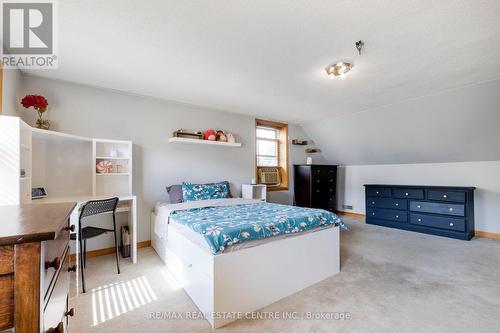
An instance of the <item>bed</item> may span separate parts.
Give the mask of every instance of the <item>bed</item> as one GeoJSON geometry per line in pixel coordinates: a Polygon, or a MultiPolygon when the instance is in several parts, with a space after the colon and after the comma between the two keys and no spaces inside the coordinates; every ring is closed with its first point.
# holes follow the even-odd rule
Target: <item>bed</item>
{"type": "Polygon", "coordinates": [[[230,198],[185,202],[173,204],[157,204],[151,216],[152,246],[170,271],[175,277],[214,329],[241,318],[246,318],[251,313],[339,272],[339,227],[343,223],[336,215],[323,210],[267,203],[257,200],[230,198]]]}

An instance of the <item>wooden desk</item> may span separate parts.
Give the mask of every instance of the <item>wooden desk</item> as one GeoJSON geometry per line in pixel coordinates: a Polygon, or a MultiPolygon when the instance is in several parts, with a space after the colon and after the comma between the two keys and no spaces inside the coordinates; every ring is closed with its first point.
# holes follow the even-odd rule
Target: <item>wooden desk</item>
{"type": "MultiPolygon", "coordinates": [[[[131,258],[134,265],[137,261],[137,200],[135,195],[116,195],[119,199],[119,200],[116,212],[128,212],[128,223],[130,232],[132,236],[131,249],[131,258]]],[[[71,224],[75,226],[75,230],[78,230],[78,214],[83,204],[91,200],[99,200],[114,197],[113,195],[109,195],[105,196],[78,196],[56,197],[49,197],[33,200],[33,203],[45,204],[46,203],[53,203],[76,202],[76,206],[71,216],[71,224]]]]}
{"type": "Polygon", "coordinates": [[[68,299],[70,280],[70,271],[75,271],[76,267],[69,267],[69,216],[76,206],[75,202],[59,204],[35,204],[8,206],[0,206],[0,215],[2,219],[2,224],[0,228],[0,330],[9,329],[14,329],[16,333],[51,332],[63,333],[67,331],[68,322],[67,317],[73,315],[73,310],[68,311],[68,299]]]}

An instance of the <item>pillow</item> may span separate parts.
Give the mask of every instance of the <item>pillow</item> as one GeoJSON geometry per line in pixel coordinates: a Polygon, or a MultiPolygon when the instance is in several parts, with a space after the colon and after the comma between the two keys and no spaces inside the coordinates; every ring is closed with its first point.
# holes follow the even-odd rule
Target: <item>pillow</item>
{"type": "Polygon", "coordinates": [[[182,186],[180,185],[172,185],[168,187],[166,187],[166,189],[169,195],[170,201],[170,203],[182,203],[183,201],[183,197],[182,186]]]}
{"type": "Polygon", "coordinates": [[[223,182],[207,184],[194,184],[186,182],[182,182],[182,193],[184,201],[193,201],[213,199],[230,198],[228,182],[223,182]]]}

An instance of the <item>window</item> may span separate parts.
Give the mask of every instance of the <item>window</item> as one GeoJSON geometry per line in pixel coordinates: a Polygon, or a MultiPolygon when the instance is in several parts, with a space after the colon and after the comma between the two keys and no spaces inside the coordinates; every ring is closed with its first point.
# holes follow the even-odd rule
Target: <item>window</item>
{"type": "Polygon", "coordinates": [[[256,137],[256,178],[258,182],[267,184],[269,190],[288,190],[288,128],[287,124],[264,120],[256,119],[256,125],[255,129],[256,137]]]}
{"type": "Polygon", "coordinates": [[[268,127],[258,126],[256,128],[256,141],[257,167],[278,167],[278,146],[279,142],[277,129],[268,127]]]}

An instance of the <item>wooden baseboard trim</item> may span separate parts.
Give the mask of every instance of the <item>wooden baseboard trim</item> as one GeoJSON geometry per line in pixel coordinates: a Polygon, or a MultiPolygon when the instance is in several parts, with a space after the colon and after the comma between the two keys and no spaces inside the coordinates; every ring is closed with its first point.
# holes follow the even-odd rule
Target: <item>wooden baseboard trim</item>
{"type": "Polygon", "coordinates": [[[500,240],[500,234],[498,233],[489,232],[481,231],[475,231],[474,236],[477,237],[486,238],[491,239],[500,240]]]}
{"type": "Polygon", "coordinates": [[[341,216],[347,216],[357,218],[365,218],[366,216],[366,215],[358,213],[349,212],[337,211],[337,214],[341,216]]]}
{"type": "MultiPolygon", "coordinates": [[[[87,258],[88,258],[112,254],[116,251],[114,247],[110,247],[108,248],[99,249],[97,250],[87,251],[87,258]]],[[[138,242],[137,244],[137,248],[151,247],[151,242],[152,241],[148,240],[146,241],[138,242]]],[[[71,254],[70,258],[72,261],[76,260],[76,254],[74,253],[72,254],[71,254]]]]}

